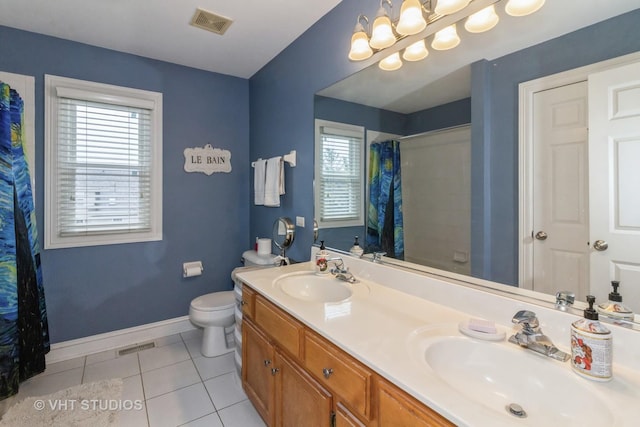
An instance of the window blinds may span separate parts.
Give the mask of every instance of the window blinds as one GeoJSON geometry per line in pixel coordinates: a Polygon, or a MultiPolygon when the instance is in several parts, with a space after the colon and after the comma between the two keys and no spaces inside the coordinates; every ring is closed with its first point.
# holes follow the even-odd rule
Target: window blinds
{"type": "Polygon", "coordinates": [[[362,162],[361,155],[363,140],[362,135],[342,129],[335,129],[325,126],[321,126],[320,130],[322,165],[320,171],[319,188],[320,220],[324,222],[356,220],[361,217],[363,192],[362,179],[362,162]]]}
{"type": "Polygon", "coordinates": [[[60,236],[147,231],[151,229],[151,171],[152,167],[151,138],[151,110],[142,106],[119,105],[111,101],[103,102],[68,97],[70,92],[58,91],[58,111],[57,168],[58,232],[60,236]]]}

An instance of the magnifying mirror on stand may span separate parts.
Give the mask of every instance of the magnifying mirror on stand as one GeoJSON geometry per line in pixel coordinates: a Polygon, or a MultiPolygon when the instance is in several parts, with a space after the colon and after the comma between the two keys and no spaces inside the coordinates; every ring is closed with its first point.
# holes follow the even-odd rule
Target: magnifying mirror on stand
{"type": "Polygon", "coordinates": [[[286,249],[292,245],[295,235],[295,226],[289,217],[279,217],[274,223],[272,240],[276,246],[276,247],[280,249],[280,265],[288,265],[289,261],[285,254],[286,249]]]}

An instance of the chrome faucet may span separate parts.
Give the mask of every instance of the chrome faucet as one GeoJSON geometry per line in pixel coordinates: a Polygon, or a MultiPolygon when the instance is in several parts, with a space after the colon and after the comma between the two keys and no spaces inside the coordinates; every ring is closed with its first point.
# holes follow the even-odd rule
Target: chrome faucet
{"type": "Polygon", "coordinates": [[[568,291],[558,291],[556,294],[556,300],[555,307],[562,311],[566,311],[574,303],[575,299],[575,293],[568,291]]]}
{"type": "Polygon", "coordinates": [[[509,338],[509,342],[513,343],[533,351],[563,362],[569,359],[570,355],[558,349],[547,336],[543,334],[539,326],[539,322],[535,313],[527,310],[523,310],[516,313],[511,322],[521,325],[522,329],[509,338]]]}
{"type": "Polygon", "coordinates": [[[334,262],[334,267],[329,271],[338,279],[346,282],[353,283],[357,283],[358,281],[349,270],[348,268],[344,269],[344,262],[342,258],[336,257],[328,260],[334,262]]]}
{"type": "Polygon", "coordinates": [[[382,263],[382,257],[386,255],[388,253],[384,252],[374,252],[373,255],[372,262],[377,263],[382,263]]]}

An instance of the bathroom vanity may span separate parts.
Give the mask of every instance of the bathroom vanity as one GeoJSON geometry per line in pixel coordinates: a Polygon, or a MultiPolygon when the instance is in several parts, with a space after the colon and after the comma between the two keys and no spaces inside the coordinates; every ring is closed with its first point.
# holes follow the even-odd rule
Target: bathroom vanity
{"type": "Polygon", "coordinates": [[[331,275],[314,275],[312,262],[237,274],[243,283],[242,380],[245,391],[267,425],[370,426],[512,426],[562,425],[635,426],[640,413],[637,403],[640,399],[640,337],[637,332],[618,328],[614,331],[614,380],[607,383],[596,383],[575,375],[568,362],[559,362],[502,340],[489,341],[460,334],[458,325],[472,317],[494,321],[499,331],[512,335],[511,317],[520,309],[535,310],[546,334],[563,350],[569,349],[569,328],[576,316],[461,285],[423,273],[395,268],[341,255],[359,283],[340,282],[331,275]]]}

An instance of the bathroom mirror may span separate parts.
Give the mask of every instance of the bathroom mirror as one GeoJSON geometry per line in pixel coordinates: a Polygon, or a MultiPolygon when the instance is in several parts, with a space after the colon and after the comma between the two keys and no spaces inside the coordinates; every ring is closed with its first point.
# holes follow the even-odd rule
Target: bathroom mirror
{"type": "Polygon", "coordinates": [[[295,234],[295,226],[291,219],[287,217],[280,217],[274,222],[273,229],[273,234],[272,239],[274,243],[281,251],[281,255],[284,256],[284,251],[291,246],[294,240],[295,234]]]}
{"type": "MultiPolygon", "coordinates": [[[[553,303],[555,292],[544,294],[518,288],[519,274],[518,242],[519,238],[518,140],[518,84],[563,71],[640,50],[640,31],[635,23],[640,16],[637,2],[629,0],[601,3],[597,10],[586,11],[583,3],[576,0],[567,0],[560,2],[548,2],[535,14],[520,20],[505,15],[500,1],[495,5],[501,21],[494,29],[486,33],[471,36],[460,29],[461,45],[454,50],[441,52],[430,49],[430,55],[420,63],[405,63],[399,71],[383,73],[375,64],[319,92],[315,98],[316,118],[365,126],[369,130],[404,135],[414,134],[398,132],[398,122],[388,123],[394,116],[404,121],[403,126],[415,125],[414,118],[425,121],[438,119],[438,114],[467,100],[473,138],[502,139],[500,146],[474,145],[475,155],[482,159],[482,170],[471,171],[472,188],[471,201],[472,244],[471,259],[476,256],[469,276],[429,268],[425,270],[503,291],[534,302],[553,303]],[[365,107],[361,122],[355,122],[347,115],[360,107],[365,107]],[[585,31],[581,28],[618,16],[606,26],[585,31]],[[513,81],[500,81],[500,76],[511,70],[513,81]],[[562,36],[561,49],[552,43],[542,43],[562,36]],[[613,32],[611,27],[618,27],[624,36],[609,37],[613,32]],[[489,105],[488,109],[477,108],[478,104],[489,105]],[[420,117],[412,114],[426,110],[420,117]],[[328,109],[327,99],[333,104],[328,109]],[[500,60],[510,54],[509,60],[500,60]]],[[[355,235],[364,235],[364,226],[358,229],[348,228],[319,229],[320,237],[330,243],[326,246],[347,251],[355,235]]],[[[625,297],[624,302],[640,306],[640,298],[633,297],[634,284],[623,281],[620,291],[625,297]]],[[[402,266],[423,269],[422,266],[392,260],[402,266]]],[[[605,293],[597,295],[599,303],[607,299],[605,293]]]]}

